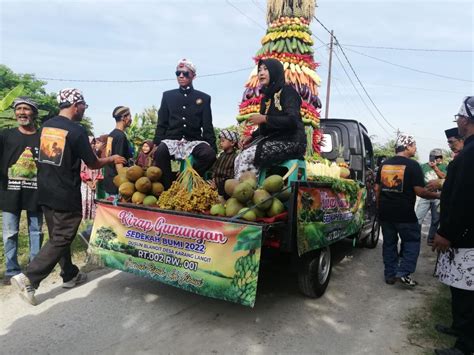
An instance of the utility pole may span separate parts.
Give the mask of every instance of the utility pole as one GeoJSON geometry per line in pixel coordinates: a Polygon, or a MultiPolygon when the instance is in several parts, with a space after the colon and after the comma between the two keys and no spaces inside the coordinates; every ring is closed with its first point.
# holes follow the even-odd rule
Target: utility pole
{"type": "Polygon", "coordinates": [[[332,63],[333,45],[333,41],[334,37],[333,34],[333,30],[331,30],[330,46],[329,51],[329,62],[328,75],[327,84],[326,99],[325,116],[326,120],[328,117],[329,109],[330,95],[331,79],[332,63]]]}

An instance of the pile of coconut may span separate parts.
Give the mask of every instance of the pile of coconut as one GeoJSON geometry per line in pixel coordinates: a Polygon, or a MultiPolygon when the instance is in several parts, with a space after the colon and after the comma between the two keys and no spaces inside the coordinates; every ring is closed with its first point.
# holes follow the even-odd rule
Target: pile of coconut
{"type": "Polygon", "coordinates": [[[282,213],[285,209],[284,202],[290,197],[290,189],[284,189],[285,183],[283,177],[279,175],[272,175],[266,178],[260,187],[257,183],[257,178],[255,174],[251,172],[246,172],[241,175],[240,180],[234,179],[225,180],[225,190],[227,195],[232,196],[226,201],[212,206],[210,211],[211,215],[232,217],[238,215],[242,218],[249,221],[254,221],[260,218],[273,217],[282,213]]]}

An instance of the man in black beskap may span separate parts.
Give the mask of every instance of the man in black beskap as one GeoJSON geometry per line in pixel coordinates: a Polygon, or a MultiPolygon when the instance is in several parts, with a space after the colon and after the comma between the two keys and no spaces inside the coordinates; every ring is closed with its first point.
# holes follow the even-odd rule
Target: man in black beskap
{"type": "MultiPolygon", "coordinates": [[[[108,135],[106,149],[106,156],[119,155],[123,157],[128,161],[132,156],[130,144],[124,132],[130,125],[132,121],[131,113],[129,108],[124,106],[118,106],[113,110],[112,115],[116,122],[116,128],[108,135]]],[[[105,166],[104,171],[104,176],[103,185],[104,189],[108,195],[118,195],[118,189],[113,182],[114,177],[118,174],[118,170],[125,165],[119,163],[119,164],[105,166]]]]}
{"type": "Polygon", "coordinates": [[[170,187],[173,180],[170,159],[184,159],[192,155],[194,161],[193,168],[202,176],[213,164],[216,159],[217,146],[212,119],[210,96],[194,89],[192,83],[196,75],[196,68],[190,61],[183,59],[177,64],[176,73],[179,88],[164,92],[158,115],[158,121],[154,141],[157,146],[154,164],[162,169],[162,182],[166,190],[170,187]]]}
{"type": "Polygon", "coordinates": [[[35,290],[43,279],[47,277],[59,262],[64,288],[71,288],[87,279],[87,275],[79,271],[78,267],[72,263],[70,247],[75,237],[82,218],[80,169],[82,160],[90,169],[98,169],[107,164],[114,164],[125,163],[125,159],[117,155],[101,159],[96,156],[89,143],[87,132],[79,123],[87,109],[87,105],[81,92],[76,89],[62,89],[57,96],[60,111],[58,115],[45,122],[41,130],[38,164],[38,181],[39,203],[42,207],[49,233],[49,240],[29,265],[24,274],[19,274],[11,278],[12,284],[16,286],[20,294],[26,302],[36,306],[35,290]]]}
{"type": "Polygon", "coordinates": [[[35,121],[38,115],[38,107],[36,102],[27,97],[18,97],[14,102],[14,112],[18,124],[17,128],[6,129],[0,132],[0,206],[3,222],[2,229],[6,269],[3,284],[9,285],[11,277],[22,272],[17,258],[19,235],[19,227],[22,210],[26,211],[26,215],[28,223],[30,261],[37,255],[41,247],[43,237],[42,230],[43,215],[38,204],[37,177],[37,169],[36,162],[39,150],[39,134],[35,126],[35,121]]]}
{"type": "Polygon", "coordinates": [[[383,162],[377,173],[376,182],[376,192],[379,217],[383,235],[383,255],[385,283],[394,284],[398,279],[402,284],[413,287],[417,284],[410,276],[415,271],[420,249],[421,229],[414,211],[416,196],[428,199],[439,198],[439,193],[429,191],[424,188],[424,176],[419,163],[412,159],[416,153],[416,143],[413,136],[405,134],[401,134],[397,137],[395,149],[396,156],[388,159],[383,162]],[[401,240],[401,250],[398,252],[398,240],[399,236],[401,240]]]}
{"type": "Polygon", "coordinates": [[[455,116],[459,134],[464,140],[464,147],[448,167],[448,171],[441,195],[440,208],[441,206],[440,226],[434,240],[433,249],[440,252],[436,269],[436,274],[441,282],[450,286],[452,301],[452,327],[437,325],[436,330],[458,337],[453,347],[446,349],[436,349],[435,353],[440,355],[473,354],[474,350],[474,223],[473,212],[474,190],[474,96],[467,96],[463,101],[460,110],[455,116]]]}

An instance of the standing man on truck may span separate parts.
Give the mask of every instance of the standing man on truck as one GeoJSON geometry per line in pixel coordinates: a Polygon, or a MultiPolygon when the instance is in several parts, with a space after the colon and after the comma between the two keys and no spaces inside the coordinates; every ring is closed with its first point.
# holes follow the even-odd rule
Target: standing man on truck
{"type": "Polygon", "coordinates": [[[449,165],[446,180],[443,186],[440,204],[441,208],[440,227],[434,239],[433,250],[440,251],[436,271],[439,280],[450,287],[452,299],[452,315],[453,323],[451,329],[445,326],[437,327],[437,330],[458,337],[453,348],[435,350],[436,354],[446,355],[463,354],[474,354],[474,348],[474,222],[472,204],[474,200],[474,96],[467,96],[463,101],[460,110],[455,116],[458,127],[459,133],[464,139],[464,148],[449,165]]]}
{"type": "Polygon", "coordinates": [[[384,161],[377,173],[375,188],[380,221],[383,235],[383,254],[385,283],[392,285],[398,280],[403,284],[412,287],[418,284],[410,277],[415,270],[420,249],[421,230],[414,209],[417,196],[427,199],[439,198],[439,192],[432,192],[425,189],[423,173],[419,164],[413,158],[416,153],[416,142],[413,136],[401,133],[396,139],[395,156],[384,161]],[[398,242],[400,236],[401,242],[401,252],[398,251],[398,242]]]}
{"type": "Polygon", "coordinates": [[[192,83],[196,75],[196,68],[190,60],[183,59],[178,63],[175,74],[180,88],[164,92],[158,115],[158,121],[154,141],[157,146],[154,165],[158,166],[162,171],[162,182],[165,189],[169,188],[173,180],[171,168],[171,159],[184,159],[192,155],[194,160],[193,168],[202,176],[215,162],[217,149],[211,110],[211,97],[205,93],[195,90],[192,83]]]}

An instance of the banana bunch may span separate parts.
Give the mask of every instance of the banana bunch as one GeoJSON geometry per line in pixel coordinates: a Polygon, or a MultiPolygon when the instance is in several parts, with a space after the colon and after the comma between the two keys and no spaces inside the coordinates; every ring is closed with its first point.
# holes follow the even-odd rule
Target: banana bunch
{"type": "Polygon", "coordinates": [[[341,169],[335,162],[330,162],[325,160],[318,162],[306,162],[306,171],[308,177],[319,176],[325,176],[340,179],[341,169]]]}
{"type": "Polygon", "coordinates": [[[235,270],[236,272],[232,281],[231,284],[233,288],[235,297],[243,304],[251,304],[256,292],[257,287],[258,269],[258,262],[255,253],[251,255],[250,254],[243,256],[238,259],[235,264],[235,270]]]}
{"type": "Polygon", "coordinates": [[[270,41],[274,41],[278,39],[285,38],[294,38],[299,39],[311,45],[313,45],[313,41],[310,34],[304,31],[294,30],[286,30],[288,31],[284,31],[272,32],[268,33],[263,37],[261,41],[262,45],[270,41]]]}

